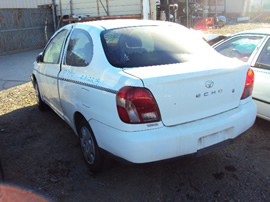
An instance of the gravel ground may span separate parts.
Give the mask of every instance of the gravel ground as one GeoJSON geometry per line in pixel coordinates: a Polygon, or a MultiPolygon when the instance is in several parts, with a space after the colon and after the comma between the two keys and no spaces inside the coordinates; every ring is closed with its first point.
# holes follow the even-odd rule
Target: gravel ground
{"type": "Polygon", "coordinates": [[[35,92],[34,90],[31,82],[28,82],[28,83],[11,88],[6,90],[0,91],[0,116],[6,114],[15,110],[20,109],[31,106],[36,105],[35,92]]]}
{"type": "MultiPolygon", "coordinates": [[[[240,137],[231,145],[219,151],[197,158],[190,157],[169,161],[140,165],[127,165],[114,162],[101,173],[95,175],[90,172],[82,156],[78,139],[68,125],[52,111],[40,112],[36,106],[35,96],[31,82],[5,90],[0,91],[0,157],[5,175],[5,186],[7,186],[37,194],[51,201],[269,201],[270,195],[270,131],[270,123],[258,118],[253,127],[240,137]]],[[[10,193],[0,188],[0,201],[10,193]]],[[[221,32],[223,28],[218,30],[211,30],[221,32]]],[[[230,27],[234,31],[237,27],[230,27]]],[[[230,29],[226,25],[225,29],[230,29]]]]}

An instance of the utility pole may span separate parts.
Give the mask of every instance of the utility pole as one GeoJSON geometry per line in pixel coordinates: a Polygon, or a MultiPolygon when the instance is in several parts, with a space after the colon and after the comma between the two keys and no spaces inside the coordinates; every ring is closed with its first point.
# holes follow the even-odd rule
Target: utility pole
{"type": "Polygon", "coordinates": [[[70,16],[71,18],[73,14],[72,1],[73,0],[70,0],[70,16]]]}
{"type": "Polygon", "coordinates": [[[188,0],[186,0],[186,8],[187,22],[187,28],[189,28],[189,4],[188,0]]]}
{"type": "Polygon", "coordinates": [[[217,0],[215,2],[215,15],[217,18],[218,13],[217,15],[217,0]]]}

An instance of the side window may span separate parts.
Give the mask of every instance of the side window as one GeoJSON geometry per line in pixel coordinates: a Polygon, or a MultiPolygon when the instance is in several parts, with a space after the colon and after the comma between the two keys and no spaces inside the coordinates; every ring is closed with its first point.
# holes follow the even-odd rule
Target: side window
{"type": "Polygon", "coordinates": [[[256,36],[240,36],[242,37],[237,37],[232,39],[217,47],[216,50],[223,55],[229,57],[235,57],[244,61],[247,62],[249,58],[259,43],[263,38],[264,37],[256,36]]]}
{"type": "Polygon", "coordinates": [[[50,42],[47,47],[44,53],[43,61],[46,63],[58,64],[59,63],[59,59],[60,55],[64,40],[65,40],[66,35],[68,31],[66,30],[62,30],[64,31],[59,32],[50,42]]]}
{"type": "Polygon", "coordinates": [[[70,39],[66,55],[66,65],[75,66],[88,66],[90,63],[92,59],[93,55],[93,44],[92,39],[87,31],[79,29],[75,29],[72,33],[70,39]]]}
{"type": "Polygon", "coordinates": [[[255,66],[261,68],[265,69],[269,69],[270,71],[270,38],[265,45],[256,62],[255,66]]]}
{"type": "Polygon", "coordinates": [[[121,60],[121,53],[120,49],[119,42],[121,35],[122,34],[116,31],[114,32],[108,32],[105,34],[104,34],[102,39],[103,45],[106,51],[106,54],[108,58],[111,63],[115,64],[119,63],[119,60],[121,60]]]}

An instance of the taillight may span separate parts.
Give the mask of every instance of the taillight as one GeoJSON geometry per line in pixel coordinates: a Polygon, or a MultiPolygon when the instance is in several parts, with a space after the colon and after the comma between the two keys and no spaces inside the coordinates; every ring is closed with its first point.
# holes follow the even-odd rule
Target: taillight
{"type": "Polygon", "coordinates": [[[247,73],[246,79],[245,86],[241,99],[244,99],[250,96],[251,96],[253,90],[254,80],[254,71],[251,69],[249,69],[247,73]]]}
{"type": "Polygon", "coordinates": [[[116,96],[117,108],[119,116],[122,121],[126,123],[144,123],[155,122],[160,121],[160,115],[158,107],[156,102],[152,94],[149,90],[145,88],[137,87],[126,86],[126,87],[121,88],[118,92],[116,96]]]}

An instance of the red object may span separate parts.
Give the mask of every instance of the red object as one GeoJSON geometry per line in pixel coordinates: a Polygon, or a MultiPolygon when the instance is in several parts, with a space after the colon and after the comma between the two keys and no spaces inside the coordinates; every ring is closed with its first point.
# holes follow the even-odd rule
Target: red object
{"type": "Polygon", "coordinates": [[[35,194],[31,192],[26,191],[21,189],[9,186],[6,186],[0,185],[0,201],[3,202],[17,202],[15,201],[22,202],[48,202],[48,200],[47,200],[42,197],[35,194]]]}
{"type": "Polygon", "coordinates": [[[206,26],[214,26],[214,18],[206,18],[205,21],[206,26]]]}
{"type": "Polygon", "coordinates": [[[205,30],[203,31],[207,30],[207,27],[206,27],[203,19],[199,19],[199,21],[198,19],[194,26],[194,29],[197,30],[205,30]]]}
{"type": "Polygon", "coordinates": [[[246,79],[245,86],[241,99],[244,99],[248,97],[252,94],[254,82],[254,71],[251,69],[249,69],[247,73],[246,79]]]}

